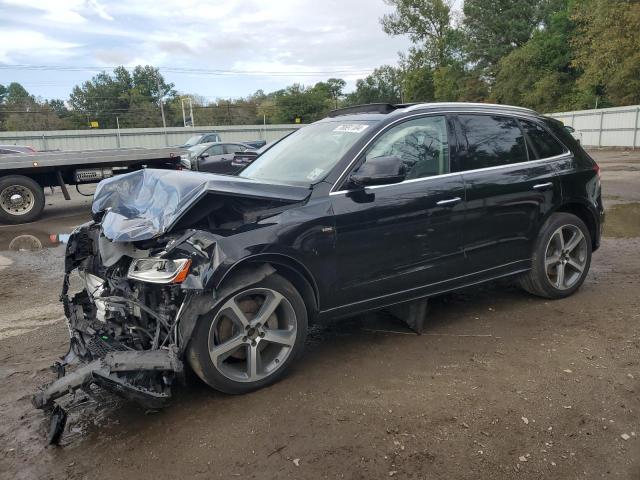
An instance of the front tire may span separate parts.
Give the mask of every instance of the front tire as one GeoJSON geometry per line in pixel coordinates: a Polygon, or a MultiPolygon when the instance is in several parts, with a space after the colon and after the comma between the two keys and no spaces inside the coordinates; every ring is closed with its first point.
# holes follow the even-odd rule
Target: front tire
{"type": "Polygon", "coordinates": [[[301,295],[289,281],[276,273],[257,283],[240,289],[219,302],[213,310],[199,319],[188,350],[188,359],[192,368],[203,381],[215,389],[227,394],[242,394],[270,385],[284,376],[303,350],[307,331],[307,311],[301,295]]]}
{"type": "Polygon", "coordinates": [[[522,288],[532,294],[542,297],[552,299],[564,298],[573,294],[583,283],[590,267],[592,252],[592,242],[590,234],[584,222],[576,216],[568,213],[553,213],[540,230],[534,249],[532,259],[532,268],[520,281],[522,288]]]}

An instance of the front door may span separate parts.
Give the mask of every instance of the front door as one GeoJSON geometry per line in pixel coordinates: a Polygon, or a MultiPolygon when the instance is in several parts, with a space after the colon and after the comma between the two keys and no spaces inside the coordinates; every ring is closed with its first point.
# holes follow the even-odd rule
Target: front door
{"type": "Polygon", "coordinates": [[[541,128],[531,121],[508,116],[475,114],[462,114],[457,117],[459,148],[457,157],[454,162],[454,169],[462,173],[466,191],[465,254],[467,258],[467,273],[486,272],[487,277],[501,268],[516,270],[527,266],[537,234],[546,215],[561,200],[561,188],[553,159],[556,155],[565,153],[563,147],[556,142],[555,146],[542,142],[536,150],[535,142],[541,128]]]}
{"type": "Polygon", "coordinates": [[[406,165],[408,173],[405,181],[395,184],[374,186],[363,189],[354,188],[347,183],[330,195],[336,226],[337,281],[336,286],[337,304],[363,304],[369,307],[392,303],[401,299],[416,298],[424,294],[427,286],[459,275],[463,267],[463,251],[462,230],[464,218],[464,187],[461,174],[450,174],[447,119],[443,116],[425,116],[412,120],[408,120],[390,128],[372,143],[357,162],[357,167],[371,158],[386,156],[399,156],[406,165]]]}

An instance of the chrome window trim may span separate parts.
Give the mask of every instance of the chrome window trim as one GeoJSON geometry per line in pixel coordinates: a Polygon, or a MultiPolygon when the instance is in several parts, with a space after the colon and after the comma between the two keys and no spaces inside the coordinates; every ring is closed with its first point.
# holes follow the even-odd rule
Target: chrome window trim
{"type": "MultiPolygon", "coordinates": [[[[529,161],[482,168],[460,172],[453,172],[444,174],[421,178],[406,180],[401,182],[383,185],[374,185],[365,187],[366,190],[383,188],[411,183],[438,179],[455,176],[460,176],[471,173],[482,172],[513,167],[517,167],[558,160],[564,158],[570,158],[571,154],[570,152],[555,156],[529,161]]],[[[346,194],[355,190],[339,190],[341,191],[330,192],[329,195],[346,194]]]]}
{"type": "MultiPolygon", "coordinates": [[[[422,112],[400,118],[389,124],[383,129],[376,133],[357,153],[340,175],[330,190],[329,195],[344,194],[354,190],[334,190],[339,184],[343,182],[346,175],[368,146],[380,136],[399,123],[411,118],[449,114],[458,114],[463,115],[484,114],[513,117],[517,119],[520,118],[534,117],[537,115],[532,110],[530,116],[523,112],[499,112],[488,110],[467,111],[453,110],[445,110],[447,111],[427,112],[422,112]]],[[[371,186],[365,188],[372,189],[381,188],[391,186],[401,185],[405,183],[443,178],[454,175],[460,175],[472,172],[477,172],[523,165],[529,165],[534,163],[555,160],[573,154],[561,141],[560,143],[566,150],[564,153],[556,156],[528,161],[482,168],[457,172],[453,172],[434,176],[408,180],[393,184],[371,186]]],[[[557,141],[559,141],[554,135],[549,132],[557,141]]]]}

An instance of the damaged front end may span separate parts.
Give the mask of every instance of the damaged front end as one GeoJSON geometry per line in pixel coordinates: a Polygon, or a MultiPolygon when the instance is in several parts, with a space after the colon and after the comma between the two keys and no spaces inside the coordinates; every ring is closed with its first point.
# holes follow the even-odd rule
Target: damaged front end
{"type": "Polygon", "coordinates": [[[172,383],[183,376],[183,354],[188,338],[197,318],[212,307],[214,295],[203,288],[203,281],[216,259],[215,235],[191,229],[178,236],[167,235],[158,239],[133,244],[112,242],[103,235],[100,224],[92,222],[78,228],[70,237],[65,262],[65,274],[61,298],[68,323],[70,338],[70,351],[55,367],[59,379],[39,390],[33,397],[34,406],[41,409],[54,408],[56,399],[95,384],[149,408],[161,408],[170,400],[172,383]],[[70,280],[72,275],[83,284],[78,291],[71,293],[70,280]],[[79,365],[71,372],[67,372],[68,365],[79,365]]]}
{"type": "MultiPolygon", "coordinates": [[[[66,356],[53,367],[59,378],[36,393],[32,402],[39,409],[54,409],[58,398],[95,384],[150,408],[163,407],[171,397],[171,385],[183,376],[183,359],[198,318],[212,309],[228,292],[214,290],[215,276],[222,265],[229,267],[249,253],[238,240],[239,233],[251,236],[257,231],[276,224],[273,217],[305,199],[309,192],[298,187],[259,185],[247,180],[183,172],[170,172],[145,169],[100,182],[92,206],[94,220],[77,228],[68,239],[65,261],[65,274],[61,296],[70,334],[70,349],[66,356]]],[[[243,284],[255,282],[272,273],[274,268],[265,264],[245,271],[240,266],[232,279],[226,280],[227,288],[237,288],[243,284]]],[[[53,414],[53,421],[64,422],[64,415],[53,414]]],[[[49,441],[57,441],[54,433],[49,441]]],[[[62,431],[58,425],[52,431],[62,431]]]]}

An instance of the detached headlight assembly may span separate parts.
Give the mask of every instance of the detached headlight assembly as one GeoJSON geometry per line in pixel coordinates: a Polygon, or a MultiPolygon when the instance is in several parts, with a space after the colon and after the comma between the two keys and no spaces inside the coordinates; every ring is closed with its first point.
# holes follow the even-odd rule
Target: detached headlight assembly
{"type": "Polygon", "coordinates": [[[191,264],[191,259],[158,259],[150,258],[148,259],[137,259],[132,262],[128,272],[128,278],[145,282],[161,284],[176,283],[182,283],[188,275],[191,264]]]}

